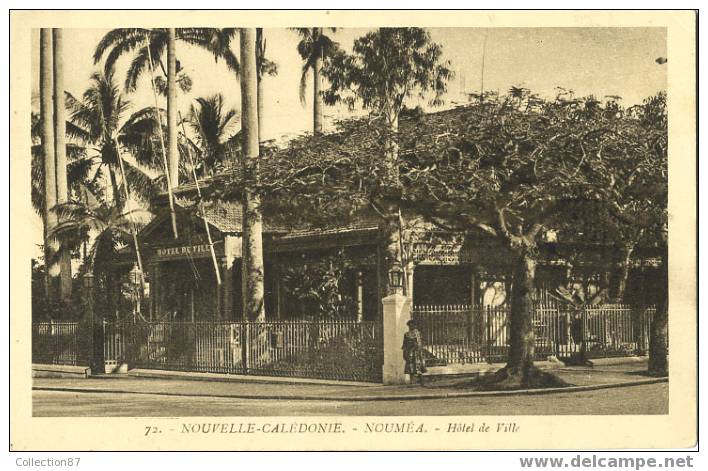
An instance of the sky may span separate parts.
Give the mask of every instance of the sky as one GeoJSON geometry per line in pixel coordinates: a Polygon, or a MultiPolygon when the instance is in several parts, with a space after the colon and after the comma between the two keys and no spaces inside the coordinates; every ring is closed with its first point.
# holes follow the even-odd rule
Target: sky
{"type": "MultiPolygon", "coordinates": [[[[461,101],[461,91],[478,92],[482,84],[482,58],[484,49],[484,89],[504,92],[512,86],[523,86],[543,96],[554,96],[556,86],[571,89],[578,95],[592,94],[599,98],[609,95],[621,96],[625,105],[637,104],[646,97],[666,88],[666,67],[655,63],[656,57],[666,57],[666,34],[664,28],[430,28],[432,39],[442,45],[444,58],[450,61],[456,76],[448,86],[445,107],[461,101]]],[[[298,91],[302,62],[296,50],[297,33],[284,29],[265,29],[267,56],[278,64],[278,76],[265,78],[265,137],[279,140],[310,131],[312,126],[311,91],[306,106],[300,104],[298,91]]],[[[195,97],[222,92],[228,106],[239,109],[240,89],[236,76],[206,52],[177,41],[177,58],[194,83],[190,94],[178,94],[178,105],[184,115],[195,97]]],[[[94,47],[107,30],[89,29],[66,29],[64,33],[65,43],[66,87],[73,95],[79,95],[87,87],[90,74],[99,68],[92,60],[94,47]]],[[[154,104],[148,76],[146,74],[135,93],[129,96],[135,110],[154,104]]],[[[354,39],[366,33],[367,29],[344,28],[330,35],[346,50],[351,50],[354,39]]],[[[33,34],[33,106],[38,108],[38,30],[33,34]]],[[[324,109],[330,130],[332,119],[346,116],[349,112],[342,107],[324,109]]],[[[122,85],[130,58],[125,58],[118,63],[116,77],[122,85]]]]}
{"type": "MultiPolygon", "coordinates": [[[[523,86],[544,97],[554,97],[557,86],[574,90],[577,96],[594,95],[599,98],[611,95],[621,96],[626,106],[640,103],[646,97],[667,88],[667,67],[656,64],[657,57],[666,57],[666,30],[662,28],[599,28],[429,28],[432,40],[442,45],[444,59],[449,60],[456,77],[449,83],[444,106],[448,107],[463,101],[464,93],[479,92],[483,80],[484,90],[505,92],[512,86],[523,86]]],[[[278,65],[278,76],[265,78],[265,121],[264,137],[280,142],[312,130],[312,94],[310,90],[306,107],[300,103],[298,90],[302,69],[302,61],[296,50],[298,34],[288,29],[265,29],[266,55],[278,65]]],[[[178,93],[178,106],[184,116],[196,97],[222,93],[228,106],[240,111],[240,87],[236,76],[222,63],[215,63],[213,56],[199,49],[178,41],[176,47],[177,57],[194,84],[189,94],[178,93]]],[[[64,29],[66,83],[67,91],[79,97],[88,85],[91,74],[102,66],[93,64],[93,50],[107,30],[91,29],[64,29]]],[[[32,38],[32,108],[39,109],[39,30],[34,30],[32,38]]],[[[147,74],[139,84],[137,91],[128,96],[134,111],[155,104],[147,74]]],[[[345,50],[350,51],[354,41],[371,29],[339,28],[336,33],[329,33],[345,50]]],[[[341,106],[325,108],[325,131],[333,129],[332,120],[350,115],[348,110],[341,106]]],[[[122,87],[130,57],[118,61],[115,75],[122,87]]],[[[41,221],[37,217],[34,225],[41,244],[41,221]]],[[[165,106],[164,98],[160,97],[160,106],[165,106]]],[[[240,128],[236,121],[233,132],[240,128]]]]}

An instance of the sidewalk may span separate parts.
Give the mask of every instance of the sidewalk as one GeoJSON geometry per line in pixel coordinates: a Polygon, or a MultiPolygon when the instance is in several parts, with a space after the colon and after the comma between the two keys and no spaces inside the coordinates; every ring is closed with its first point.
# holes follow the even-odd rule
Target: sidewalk
{"type": "Polygon", "coordinates": [[[544,394],[580,391],[666,382],[668,378],[652,378],[645,375],[646,362],[621,365],[611,365],[593,368],[577,367],[557,369],[553,372],[575,386],[570,388],[541,389],[517,391],[495,391],[481,392],[467,390],[454,386],[461,379],[448,379],[431,382],[422,387],[418,385],[403,385],[389,386],[381,385],[361,386],[322,384],[279,384],[250,382],[166,379],[127,377],[116,377],[77,379],[69,378],[34,378],[32,390],[104,393],[154,394],[171,396],[282,400],[357,401],[430,399],[475,396],[503,396],[525,394],[544,394]]]}

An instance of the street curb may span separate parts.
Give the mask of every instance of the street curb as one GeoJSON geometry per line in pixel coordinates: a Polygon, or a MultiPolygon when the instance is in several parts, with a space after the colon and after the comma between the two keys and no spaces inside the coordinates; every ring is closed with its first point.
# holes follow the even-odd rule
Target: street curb
{"type": "Polygon", "coordinates": [[[648,356],[641,356],[633,355],[631,356],[618,357],[596,358],[592,358],[588,360],[594,366],[611,366],[637,363],[648,362],[648,356]]]}
{"type": "Polygon", "coordinates": [[[32,387],[36,391],[47,391],[93,393],[133,394],[144,395],[155,395],[185,397],[223,398],[242,399],[316,401],[360,402],[367,401],[391,401],[441,399],[468,397],[482,397],[528,395],[536,395],[562,393],[569,393],[637,386],[668,382],[668,378],[651,378],[641,380],[594,385],[574,386],[562,388],[531,389],[507,391],[450,391],[433,394],[389,395],[335,396],[319,395],[263,395],[241,394],[202,394],[171,392],[144,392],[114,389],[98,389],[75,387],[32,387]]]}
{"type": "Polygon", "coordinates": [[[329,380],[312,378],[279,377],[271,376],[256,376],[214,373],[188,372],[183,372],[163,370],[133,369],[127,372],[124,376],[137,378],[150,379],[173,379],[189,381],[235,382],[242,383],[271,384],[311,385],[332,386],[369,387],[376,387],[379,383],[371,383],[352,381],[329,380]]]}
{"type": "Polygon", "coordinates": [[[32,378],[86,378],[90,376],[90,368],[83,366],[64,365],[44,364],[32,363],[32,378]]]}

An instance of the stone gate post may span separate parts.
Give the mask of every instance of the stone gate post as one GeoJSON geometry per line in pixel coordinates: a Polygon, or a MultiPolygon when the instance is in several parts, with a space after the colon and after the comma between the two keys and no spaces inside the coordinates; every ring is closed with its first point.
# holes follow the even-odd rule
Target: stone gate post
{"type": "Polygon", "coordinates": [[[404,372],[404,363],[402,349],[403,337],[408,328],[406,324],[410,320],[411,308],[411,299],[400,294],[396,293],[382,299],[383,311],[383,330],[384,344],[383,367],[383,384],[405,384],[406,380],[406,376],[404,372]]]}

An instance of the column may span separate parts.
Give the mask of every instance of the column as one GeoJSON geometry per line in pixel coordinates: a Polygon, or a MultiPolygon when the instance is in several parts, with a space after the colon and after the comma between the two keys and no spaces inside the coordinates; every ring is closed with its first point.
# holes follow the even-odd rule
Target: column
{"type": "Polygon", "coordinates": [[[242,242],[240,237],[226,235],[224,239],[224,257],[221,265],[223,276],[222,275],[223,317],[225,319],[234,319],[234,314],[233,291],[234,283],[233,276],[235,260],[242,256],[242,242]]]}
{"type": "Polygon", "coordinates": [[[222,297],[222,319],[229,320],[233,318],[233,260],[229,261],[227,257],[221,262],[222,281],[221,287],[222,297]]]}
{"type": "Polygon", "coordinates": [[[159,297],[160,293],[160,268],[159,261],[150,265],[149,269],[150,271],[150,316],[151,320],[158,319],[160,318],[160,301],[159,297]]]}
{"type": "Polygon", "coordinates": [[[220,285],[214,282],[214,299],[215,303],[214,308],[214,312],[213,316],[214,320],[222,320],[222,308],[223,304],[222,299],[224,282],[223,284],[223,275],[224,273],[222,260],[219,260],[218,266],[222,276],[222,284],[220,285]]]}
{"type": "Polygon", "coordinates": [[[355,274],[355,290],[356,306],[356,310],[357,322],[362,322],[363,320],[363,273],[361,270],[357,270],[355,274]]]}
{"type": "Polygon", "coordinates": [[[414,285],[414,274],[415,266],[412,261],[407,264],[405,268],[406,278],[405,294],[413,303],[414,297],[413,293],[414,285]]]}
{"type": "Polygon", "coordinates": [[[275,314],[277,320],[281,320],[283,315],[283,295],[282,291],[281,268],[279,262],[276,260],[272,266],[273,270],[273,275],[275,302],[275,314]]]}
{"type": "Polygon", "coordinates": [[[478,284],[478,277],[476,271],[476,267],[470,267],[470,305],[474,306],[481,303],[479,301],[478,284]]]}
{"type": "Polygon", "coordinates": [[[480,331],[480,321],[479,316],[475,316],[476,311],[476,305],[478,304],[477,291],[477,277],[475,271],[475,267],[470,266],[469,280],[470,284],[470,297],[469,310],[467,320],[467,334],[468,340],[472,343],[480,337],[476,334],[480,331]]]}

